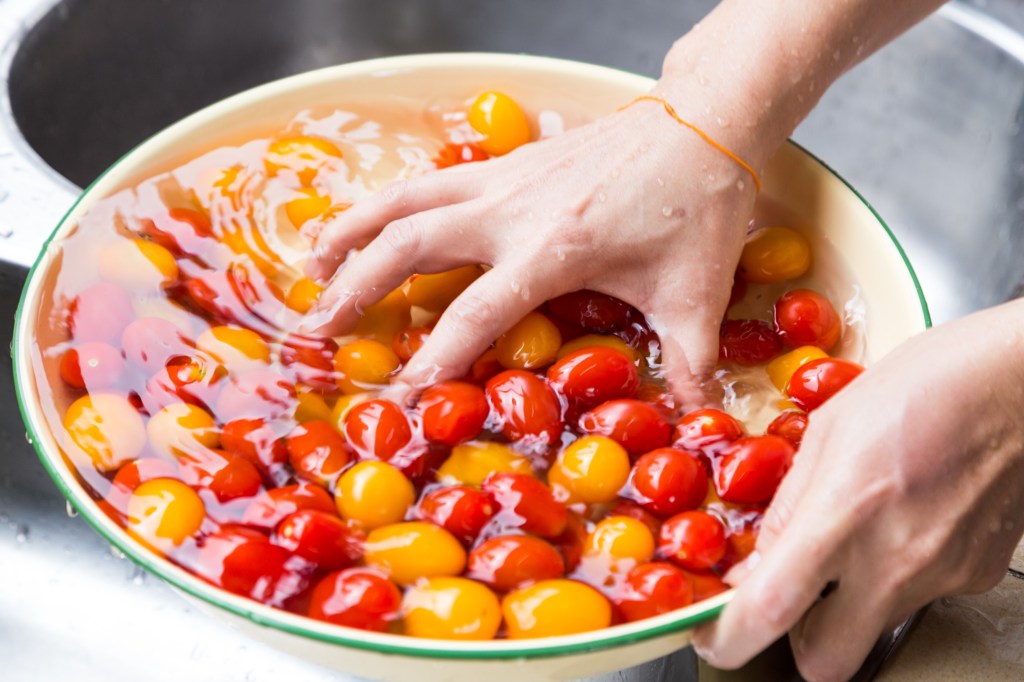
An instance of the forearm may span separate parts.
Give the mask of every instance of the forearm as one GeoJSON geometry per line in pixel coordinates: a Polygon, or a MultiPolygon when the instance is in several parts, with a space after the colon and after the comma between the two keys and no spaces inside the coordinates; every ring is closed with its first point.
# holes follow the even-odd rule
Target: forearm
{"type": "Polygon", "coordinates": [[[723,0],[709,15],[670,49],[656,91],[713,136],[749,154],[752,165],[761,166],[815,105],[830,85],[844,73],[940,6],[941,0],[723,0]]]}

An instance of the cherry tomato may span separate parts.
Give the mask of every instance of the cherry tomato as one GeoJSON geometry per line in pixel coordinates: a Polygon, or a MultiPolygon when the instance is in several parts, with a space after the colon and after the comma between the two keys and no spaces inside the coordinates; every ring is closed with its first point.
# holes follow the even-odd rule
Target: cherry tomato
{"type": "Polygon", "coordinates": [[[466,552],[456,538],[446,530],[431,523],[414,521],[379,527],[370,532],[364,545],[366,565],[377,568],[401,585],[408,586],[423,578],[454,576],[461,574],[466,564],[466,552]]]}
{"type": "Polygon", "coordinates": [[[557,442],[562,429],[561,407],[555,394],[543,379],[532,373],[520,370],[507,370],[489,380],[486,385],[486,393],[491,411],[497,418],[502,434],[510,441],[524,441],[528,445],[551,445],[557,442]]]}
{"type": "Polygon", "coordinates": [[[122,239],[107,245],[100,251],[97,264],[99,272],[103,278],[129,291],[150,292],[158,292],[175,284],[178,278],[178,267],[174,257],[169,250],[154,242],[146,239],[138,239],[126,240],[122,239]]]}
{"type": "Polygon", "coordinates": [[[70,305],[68,322],[72,338],[79,342],[95,341],[114,345],[119,341],[124,330],[135,318],[135,314],[131,298],[122,288],[107,282],[101,282],[87,288],[77,295],[70,305]]]}
{"type": "MultiPolygon", "coordinates": [[[[387,350],[398,332],[408,327],[411,321],[410,303],[402,289],[396,289],[374,304],[367,306],[351,331],[353,335],[377,342],[387,350]]],[[[389,357],[378,350],[367,353],[363,362],[369,361],[371,365],[370,370],[378,374],[384,371],[383,359],[389,357]]]]}
{"type": "Polygon", "coordinates": [[[223,422],[244,418],[262,418],[273,420],[294,412],[296,404],[296,391],[294,386],[275,372],[267,370],[254,370],[231,378],[221,391],[216,402],[216,416],[223,422]]]}
{"type": "Polygon", "coordinates": [[[655,552],[655,541],[650,529],[644,523],[629,516],[608,516],[597,523],[592,533],[588,536],[584,549],[584,556],[600,558],[615,563],[627,559],[634,564],[649,561],[655,552]]]}
{"type": "Polygon", "coordinates": [[[121,346],[124,356],[128,363],[150,375],[165,367],[169,359],[175,356],[191,355],[194,351],[182,332],[175,324],[166,319],[155,317],[144,317],[131,322],[125,329],[121,337],[121,346]]]}
{"type": "MultiPolygon", "coordinates": [[[[602,346],[620,352],[635,363],[642,359],[641,354],[634,348],[617,336],[604,334],[583,333],[564,343],[559,350],[557,355],[558,361],[577,352],[597,346],[602,346]]],[[[566,335],[563,331],[563,340],[566,335]]]]}
{"type": "Polygon", "coordinates": [[[548,365],[554,361],[562,342],[559,330],[543,313],[531,312],[498,338],[495,343],[495,348],[499,362],[507,369],[537,369],[548,365]]]}
{"type": "Polygon", "coordinates": [[[739,264],[739,274],[748,281],[756,283],[773,283],[793,279],[802,275],[809,269],[811,262],[811,252],[809,243],[803,235],[795,230],[783,227],[768,227],[756,231],[749,239],[743,249],[739,264]]]}
{"type": "Polygon", "coordinates": [[[262,478],[255,465],[245,458],[222,451],[207,450],[189,452],[179,458],[183,478],[192,485],[210,490],[220,503],[224,503],[241,498],[254,497],[261,490],[262,478]]]}
{"type": "Polygon", "coordinates": [[[863,372],[864,368],[856,363],[836,358],[826,358],[809,362],[801,366],[791,377],[787,391],[789,398],[800,408],[808,412],[813,411],[838,392],[863,372]]]}
{"type": "Polygon", "coordinates": [[[216,404],[216,399],[223,387],[227,385],[227,370],[202,355],[180,355],[169,358],[165,367],[159,370],[149,379],[142,397],[144,407],[152,414],[169,405],[181,401],[197,405],[205,409],[216,404]]]}
{"type": "Polygon", "coordinates": [[[703,463],[689,453],[673,448],[660,448],[645,454],[638,459],[633,469],[633,486],[641,497],[640,504],[650,512],[663,516],[670,516],[683,511],[697,508],[703,501],[707,493],[708,485],[708,475],[703,463]]]}
{"type": "Polygon", "coordinates": [[[313,588],[308,614],[312,618],[343,626],[378,632],[386,632],[392,622],[398,618],[402,599],[401,592],[392,582],[378,572],[363,568],[350,568],[327,575],[313,588]]]}
{"type": "Polygon", "coordinates": [[[301,277],[295,281],[288,290],[285,300],[285,304],[291,309],[299,313],[304,314],[308,312],[318,300],[323,288],[311,279],[305,277],[301,277]]]}
{"type": "Polygon", "coordinates": [[[272,141],[268,146],[264,161],[268,175],[273,176],[286,169],[295,173],[302,185],[310,185],[322,166],[329,164],[333,158],[342,158],[342,152],[331,142],[321,137],[302,135],[296,135],[272,141]]]}
{"type": "Polygon", "coordinates": [[[683,450],[699,451],[713,454],[719,452],[730,443],[743,436],[743,428],[735,418],[720,410],[708,408],[690,412],[680,420],[675,429],[673,446],[683,450]]]}
{"type": "Polygon", "coordinates": [[[550,300],[548,306],[552,313],[557,317],[591,331],[609,332],[624,328],[629,322],[634,310],[631,306],[611,296],[588,290],[580,290],[565,294],[550,300]]]}
{"type": "Polygon", "coordinates": [[[555,538],[564,532],[568,518],[568,512],[564,505],[555,499],[553,491],[546,485],[532,476],[516,473],[496,472],[486,477],[481,488],[500,510],[496,519],[504,526],[518,528],[525,532],[534,534],[547,538],[555,538]]]}
{"type": "Polygon", "coordinates": [[[434,160],[435,165],[437,169],[447,168],[456,165],[486,160],[490,158],[490,155],[482,149],[475,145],[469,144],[455,144],[449,143],[442,148],[434,160]]]}
{"type": "Polygon", "coordinates": [[[217,325],[209,328],[196,338],[196,348],[206,353],[234,373],[265,368],[270,359],[270,348],[261,336],[252,330],[228,325],[217,325]]]}
{"type": "Polygon", "coordinates": [[[572,402],[590,407],[614,399],[631,398],[635,396],[640,384],[639,374],[634,363],[627,355],[607,347],[593,346],[576,352],[563,358],[548,369],[548,381],[572,402]]]}
{"type": "Polygon", "coordinates": [[[501,373],[504,369],[498,360],[495,348],[489,348],[472,364],[468,378],[474,383],[482,385],[495,376],[501,373]]]}
{"type": "Polygon", "coordinates": [[[335,494],[337,509],[342,517],[371,529],[394,524],[405,518],[407,511],[415,499],[415,491],[412,484],[403,473],[389,464],[372,460],[358,463],[347,470],[339,479],[335,494]]]}
{"type": "Polygon", "coordinates": [[[665,557],[682,568],[690,570],[705,570],[717,564],[726,552],[726,537],[724,527],[718,519],[702,511],[686,511],[671,517],[662,525],[658,550],[660,555],[665,557]]]}
{"type": "Polygon", "coordinates": [[[493,156],[503,155],[530,141],[530,129],[525,115],[517,103],[505,93],[489,91],[481,94],[472,104],[468,113],[467,120],[471,127],[485,137],[477,144],[487,153],[493,156]]]}
{"type": "Polygon", "coordinates": [[[488,539],[477,546],[469,554],[467,576],[501,591],[513,590],[528,582],[558,578],[564,574],[565,568],[562,557],[554,547],[540,539],[527,535],[506,535],[488,539]]]}
{"type": "Polygon", "coordinates": [[[656,562],[637,565],[628,573],[620,595],[616,600],[616,605],[626,620],[631,622],[657,616],[686,606],[693,602],[693,590],[690,580],[682,570],[668,563],[656,562]]]}
{"type": "Polygon", "coordinates": [[[297,196],[285,203],[285,212],[289,221],[296,230],[300,229],[306,222],[318,218],[327,212],[331,206],[331,196],[320,195],[315,189],[306,187],[298,190],[297,196]]]}
{"type": "Polygon", "coordinates": [[[433,523],[444,528],[467,545],[472,544],[495,513],[495,506],[487,495],[474,488],[464,485],[457,485],[436,488],[425,494],[418,504],[417,515],[420,519],[433,523]]]}
{"type": "Polygon", "coordinates": [[[581,561],[588,533],[582,520],[575,514],[569,513],[565,530],[556,538],[551,539],[552,544],[560,551],[565,562],[567,572],[574,571],[581,561]]]}
{"type": "Polygon", "coordinates": [[[261,319],[273,319],[274,307],[271,300],[277,300],[276,291],[265,281],[253,281],[253,275],[236,266],[223,270],[205,270],[190,275],[186,282],[186,290],[192,303],[216,320],[237,324],[244,327],[261,326],[261,319]]]}
{"type": "Polygon", "coordinates": [[[111,345],[100,342],[85,342],[69,350],[62,356],[59,369],[62,379],[70,386],[77,389],[97,390],[111,387],[118,383],[124,373],[124,362],[120,352],[111,345]]]}
{"type": "Polygon", "coordinates": [[[326,421],[312,420],[296,427],[287,437],[286,444],[289,461],[296,472],[326,486],[333,483],[352,459],[343,437],[326,421]]]}
{"type": "Polygon", "coordinates": [[[687,571],[686,574],[692,587],[693,593],[693,601],[698,602],[710,598],[728,590],[729,586],[716,574],[709,572],[701,572],[687,571]]]}
{"type": "Polygon", "coordinates": [[[780,337],[788,347],[815,346],[827,351],[836,345],[841,335],[841,319],[829,300],[817,292],[805,289],[796,289],[783,294],[774,304],[774,321],[780,337]]]}
{"type": "Polygon", "coordinates": [[[425,390],[420,399],[417,408],[422,418],[424,435],[430,441],[452,447],[476,437],[481,431],[489,413],[489,408],[484,391],[477,386],[461,382],[449,381],[439,383],[425,390]]]}
{"type": "Polygon", "coordinates": [[[806,413],[798,410],[785,410],[772,421],[767,428],[766,433],[784,438],[790,442],[794,448],[799,448],[808,423],[808,417],[806,413]]]}
{"type": "Polygon", "coordinates": [[[470,265],[440,273],[427,275],[417,274],[411,276],[408,281],[407,292],[407,299],[411,305],[423,308],[431,312],[440,312],[446,308],[474,281],[483,273],[482,269],[475,265],[470,265]]]}
{"type": "Polygon", "coordinates": [[[284,443],[264,419],[257,418],[249,419],[242,418],[226,423],[221,431],[220,438],[222,447],[229,452],[243,457],[255,465],[264,473],[288,461],[288,451],[284,443]]]}
{"type": "Polygon", "coordinates": [[[777,333],[768,323],[758,320],[736,320],[728,319],[723,322],[720,332],[719,359],[747,366],[762,364],[770,360],[783,350],[783,345],[777,333]]]}
{"type": "Polygon", "coordinates": [[[612,616],[610,603],[596,589],[575,580],[556,579],[538,582],[510,593],[502,601],[502,608],[510,639],[538,638],[573,634],[601,629],[610,625],[612,616]]]}
{"type": "Polygon", "coordinates": [[[412,428],[404,412],[394,403],[384,400],[370,400],[353,406],[344,419],[344,432],[347,442],[361,457],[390,461],[412,441],[412,428]]]}
{"type": "Polygon", "coordinates": [[[396,334],[392,343],[392,349],[402,363],[406,363],[411,359],[414,354],[420,350],[430,334],[430,329],[425,327],[416,327],[403,330],[396,334]]]}
{"type": "Polygon", "coordinates": [[[180,479],[179,467],[175,463],[167,460],[148,457],[138,459],[126,464],[119,469],[113,480],[113,484],[129,492],[134,490],[142,483],[157,478],[180,479]]]}
{"type": "Polygon", "coordinates": [[[334,514],[307,509],[298,511],[286,517],[275,529],[272,539],[274,543],[316,565],[319,570],[333,571],[350,566],[357,562],[362,556],[362,538],[334,514]]]}
{"type": "Polygon", "coordinates": [[[400,367],[400,360],[391,349],[379,342],[371,339],[360,339],[341,346],[334,357],[334,365],[338,386],[346,393],[350,394],[375,389],[387,384],[389,379],[400,367]]]}
{"type": "Polygon", "coordinates": [[[205,508],[197,493],[183,482],[168,478],[157,478],[140,484],[133,492],[128,502],[126,523],[129,534],[150,546],[165,552],[179,545],[198,531],[205,516],[205,508]]]}
{"type": "Polygon", "coordinates": [[[630,468],[628,454],[618,443],[604,436],[584,436],[562,450],[548,472],[550,484],[571,502],[600,503],[613,501],[628,479],[630,468]]]}
{"type": "Polygon", "coordinates": [[[619,443],[633,456],[638,456],[646,452],[669,445],[671,428],[662,411],[652,405],[639,400],[625,399],[617,399],[601,404],[582,416],[579,421],[579,428],[585,434],[606,436],[619,443]]]}
{"type": "Polygon", "coordinates": [[[179,256],[187,254],[200,255],[214,243],[212,226],[209,219],[205,214],[189,208],[170,208],[165,212],[143,221],[141,227],[141,232],[174,254],[179,256]]]}
{"type": "Polygon", "coordinates": [[[770,501],[783,477],[790,468],[795,451],[793,445],[785,439],[775,435],[765,435],[740,439],[727,448],[716,463],[715,485],[718,495],[725,501],[740,504],[762,504],[770,501]]]}
{"type": "Polygon", "coordinates": [[[529,461],[522,455],[506,445],[493,441],[473,441],[455,447],[446,461],[442,464],[437,473],[437,480],[446,483],[457,482],[472,486],[480,486],[486,478],[494,472],[508,472],[532,474],[533,468],[529,461]]]}
{"type": "Polygon", "coordinates": [[[488,588],[472,580],[456,577],[437,577],[424,580],[409,588],[404,596],[402,606],[404,634],[415,637],[455,640],[488,640],[494,638],[501,624],[502,616],[498,599],[488,588]]]}
{"type": "Polygon", "coordinates": [[[333,391],[337,388],[334,366],[334,359],[339,349],[337,343],[329,337],[318,337],[290,334],[280,346],[280,358],[283,365],[289,369],[295,381],[324,392],[333,391]]]}
{"type": "Polygon", "coordinates": [[[296,484],[283,486],[264,491],[254,498],[245,511],[242,523],[266,530],[271,530],[282,520],[293,512],[303,509],[317,510],[323,512],[336,513],[335,505],[329,493],[319,484],[308,482],[301,482],[296,484]]]}
{"type": "Polygon", "coordinates": [[[774,386],[781,392],[786,392],[790,379],[797,369],[811,361],[829,357],[824,351],[815,346],[802,346],[796,349],[777,357],[767,364],[766,371],[774,386]]]}
{"type": "Polygon", "coordinates": [[[653,536],[657,537],[660,533],[661,519],[645,509],[633,500],[619,498],[612,506],[607,513],[612,516],[624,516],[632,518],[646,525],[651,531],[653,536]]]}
{"type": "Polygon", "coordinates": [[[197,574],[214,584],[234,593],[271,605],[279,606],[289,598],[302,591],[306,584],[304,579],[286,566],[290,557],[288,550],[271,543],[266,535],[254,529],[236,526],[225,526],[204,539],[199,551],[194,569],[197,574]]]}
{"type": "Polygon", "coordinates": [[[63,420],[63,426],[69,437],[88,458],[92,465],[100,471],[113,471],[130,461],[136,459],[146,445],[147,439],[146,427],[134,406],[123,397],[109,393],[94,393],[81,396],[68,407],[63,420]]]}

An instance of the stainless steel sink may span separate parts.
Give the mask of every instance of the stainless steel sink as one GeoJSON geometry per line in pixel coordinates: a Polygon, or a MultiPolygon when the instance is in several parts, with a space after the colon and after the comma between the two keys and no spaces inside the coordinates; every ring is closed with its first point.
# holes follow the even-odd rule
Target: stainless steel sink
{"type": "MultiPolygon", "coordinates": [[[[390,54],[469,50],[518,51],[574,58],[656,75],[667,46],[715,3],[672,0],[531,0],[507,1],[413,0],[248,0],[152,0],[2,0],[0,12],[0,336],[9,340],[14,307],[28,265],[80,186],[153,131],[203,105],[266,80],[333,63],[390,54]]],[[[1024,8],[1019,0],[956,1],[839,82],[794,137],[851,181],[891,224],[918,270],[938,322],[1013,296],[1024,274],[1024,8]]],[[[163,585],[117,557],[82,521],[67,516],[63,499],[35,459],[16,410],[9,364],[0,362],[0,508],[0,675],[5,680],[102,679],[110,680],[269,679],[338,680],[337,675],[262,647],[195,611],[163,585]]],[[[699,668],[691,652],[686,652],[605,678],[610,680],[724,679],[699,668]]],[[[784,660],[766,659],[746,679],[789,679],[793,670],[784,660]]]]}

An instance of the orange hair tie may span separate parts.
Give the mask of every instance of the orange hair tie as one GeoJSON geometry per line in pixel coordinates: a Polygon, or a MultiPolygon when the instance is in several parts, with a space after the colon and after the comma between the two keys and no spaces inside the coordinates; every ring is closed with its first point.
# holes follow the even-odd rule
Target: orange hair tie
{"type": "Polygon", "coordinates": [[[703,140],[738,164],[752,176],[757,191],[761,192],[761,183],[758,175],[752,167],[737,155],[716,141],[697,126],[681,118],[669,102],[661,98],[650,95],[642,95],[619,108],[620,111],[629,107],[643,100],[650,100],[660,103],[668,114],[680,124],[698,134],[703,140]]]}

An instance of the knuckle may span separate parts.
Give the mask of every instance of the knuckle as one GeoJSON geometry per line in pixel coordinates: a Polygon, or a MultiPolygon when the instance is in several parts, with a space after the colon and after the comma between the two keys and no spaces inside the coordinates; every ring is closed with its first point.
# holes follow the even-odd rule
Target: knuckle
{"type": "Polygon", "coordinates": [[[756,618],[767,625],[774,633],[779,634],[784,632],[796,621],[800,614],[797,606],[786,601],[775,587],[768,585],[753,596],[751,607],[756,618]]]}
{"type": "Polygon", "coordinates": [[[384,243],[396,256],[406,259],[413,259],[419,251],[423,240],[423,229],[420,221],[413,217],[407,217],[389,223],[381,233],[384,243]]]}
{"type": "Polygon", "coordinates": [[[389,183],[380,191],[379,196],[381,202],[385,204],[404,204],[410,193],[410,182],[407,180],[397,180],[389,183]]]}

